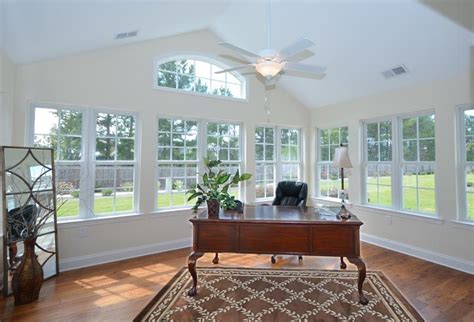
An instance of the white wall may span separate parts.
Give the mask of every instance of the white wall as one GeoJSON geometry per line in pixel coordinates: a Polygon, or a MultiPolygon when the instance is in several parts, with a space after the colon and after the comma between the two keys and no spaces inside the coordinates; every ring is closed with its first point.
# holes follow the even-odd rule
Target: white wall
{"type": "Polygon", "coordinates": [[[474,102],[474,46],[471,46],[470,51],[470,88],[471,98],[471,102],[474,102]]]}
{"type": "Polygon", "coordinates": [[[0,145],[7,145],[11,144],[12,138],[13,105],[15,77],[15,66],[3,50],[0,49],[0,145]]]}
{"type": "MultiPolygon", "coordinates": [[[[457,223],[457,192],[456,177],[457,173],[456,114],[456,105],[469,103],[470,97],[469,73],[448,79],[376,95],[318,109],[312,112],[313,141],[312,146],[316,146],[314,128],[349,125],[349,135],[350,156],[354,166],[350,180],[349,194],[353,203],[360,204],[362,199],[361,192],[361,145],[362,129],[360,120],[430,109],[434,109],[436,114],[436,176],[438,191],[438,210],[441,221],[369,209],[365,207],[354,206],[353,210],[365,224],[362,230],[369,240],[407,251],[406,247],[411,248],[412,253],[423,251],[439,261],[467,270],[474,270],[474,227],[457,223]],[[386,215],[391,217],[391,226],[387,222],[386,215]]],[[[312,179],[317,175],[312,170],[312,179]]]]}
{"type": "MultiPolygon", "coordinates": [[[[191,117],[241,121],[244,125],[244,143],[251,148],[245,149],[245,171],[254,173],[254,130],[256,123],[266,123],[264,108],[264,86],[253,76],[249,77],[248,101],[235,101],[153,89],[153,62],[155,58],[183,52],[201,53],[206,56],[210,53],[224,53],[215,36],[206,30],[167,38],[100,50],[63,58],[19,66],[17,72],[14,123],[14,143],[22,146],[25,142],[26,111],[30,102],[49,102],[75,104],[82,106],[105,107],[138,112],[142,125],[142,149],[140,159],[140,213],[145,215],[115,220],[95,221],[91,224],[77,223],[60,225],[59,246],[60,256],[66,268],[122,257],[126,254],[138,255],[165,248],[177,247],[190,238],[191,234],[187,220],[191,215],[190,211],[161,214],[154,214],[154,187],[156,123],[157,115],[173,115],[191,117]],[[80,232],[89,236],[81,238],[80,232]]],[[[271,122],[275,124],[301,127],[304,134],[309,128],[309,111],[285,92],[277,89],[270,92],[271,122]]],[[[255,194],[254,181],[246,185],[244,198],[251,201],[255,194]]],[[[310,173],[308,168],[304,173],[310,173]]]]}
{"type": "MultiPolygon", "coordinates": [[[[59,249],[62,267],[66,269],[189,245],[191,234],[188,220],[191,215],[189,211],[154,213],[155,127],[157,114],[240,121],[244,123],[245,159],[244,170],[254,174],[254,126],[265,122],[263,85],[251,76],[249,80],[248,101],[242,102],[177,93],[153,89],[153,58],[184,52],[206,53],[223,53],[215,36],[206,30],[162,39],[95,51],[53,60],[18,66],[16,75],[13,143],[20,145],[25,143],[26,110],[30,102],[52,102],[137,111],[142,122],[142,148],[140,162],[140,215],[87,222],[60,224],[59,249]]],[[[350,188],[351,202],[360,202],[360,119],[428,109],[436,109],[437,159],[439,195],[439,213],[442,220],[423,219],[389,212],[372,211],[362,207],[353,206],[354,210],[364,222],[363,230],[365,238],[402,250],[466,270],[474,268],[474,231],[466,225],[456,224],[456,176],[455,121],[455,105],[470,102],[468,73],[453,78],[322,108],[311,112],[285,92],[277,89],[271,92],[271,122],[275,124],[302,127],[304,131],[305,162],[304,179],[311,183],[311,193],[314,193],[315,127],[348,125],[351,156],[355,167],[352,172],[350,188]],[[386,225],[386,214],[392,218],[392,225],[386,225]]],[[[246,184],[244,198],[252,200],[255,193],[254,183],[246,184]]]]}

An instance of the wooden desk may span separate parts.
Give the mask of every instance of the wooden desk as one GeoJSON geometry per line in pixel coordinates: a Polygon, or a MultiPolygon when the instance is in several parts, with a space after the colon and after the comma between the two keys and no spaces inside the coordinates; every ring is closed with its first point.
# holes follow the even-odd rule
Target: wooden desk
{"type": "Polygon", "coordinates": [[[345,257],[358,268],[358,284],[359,300],[361,304],[368,304],[367,300],[363,293],[363,284],[366,274],[366,267],[360,255],[360,245],[359,228],[363,223],[353,214],[349,220],[343,220],[329,214],[315,213],[314,208],[308,208],[273,206],[246,206],[243,214],[221,212],[219,218],[208,218],[206,210],[189,220],[193,223],[193,251],[188,258],[188,268],[193,280],[193,285],[188,294],[193,297],[197,292],[196,261],[207,252],[217,253],[222,252],[268,254],[286,254],[341,257],[341,267],[346,268],[342,258],[345,257]]]}

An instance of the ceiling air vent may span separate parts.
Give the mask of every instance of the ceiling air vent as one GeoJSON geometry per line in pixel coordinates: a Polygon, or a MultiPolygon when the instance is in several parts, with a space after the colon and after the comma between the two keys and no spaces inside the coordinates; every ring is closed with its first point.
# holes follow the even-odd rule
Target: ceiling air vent
{"type": "Polygon", "coordinates": [[[137,36],[138,32],[137,30],[133,31],[127,32],[117,34],[115,37],[115,39],[121,39],[133,37],[137,36]]]}
{"type": "Polygon", "coordinates": [[[409,73],[404,65],[399,65],[401,66],[398,66],[388,70],[382,72],[382,74],[386,79],[390,78],[404,74],[409,73]]]}

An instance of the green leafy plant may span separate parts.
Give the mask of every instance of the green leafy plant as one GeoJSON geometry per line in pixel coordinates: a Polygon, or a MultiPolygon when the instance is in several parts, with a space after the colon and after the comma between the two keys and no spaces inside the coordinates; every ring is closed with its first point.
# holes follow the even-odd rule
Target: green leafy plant
{"type": "Polygon", "coordinates": [[[228,194],[223,195],[220,203],[221,207],[225,210],[231,210],[236,208],[237,206],[237,204],[234,196],[231,196],[231,195],[227,193],[228,194]]]}
{"type": "Polygon", "coordinates": [[[111,189],[103,189],[101,193],[103,197],[104,196],[111,196],[113,194],[113,190],[111,189]]]}
{"type": "Polygon", "coordinates": [[[124,192],[133,192],[133,183],[131,182],[125,182],[121,184],[121,187],[124,192]]]}
{"type": "Polygon", "coordinates": [[[248,173],[239,174],[239,170],[233,175],[222,170],[216,170],[216,168],[223,162],[219,160],[210,160],[204,157],[204,162],[207,168],[207,172],[202,175],[202,184],[198,184],[194,187],[185,193],[189,196],[187,201],[196,200],[195,204],[192,208],[193,212],[197,212],[198,207],[207,200],[217,200],[221,202],[221,206],[225,209],[234,209],[236,205],[234,197],[229,195],[229,189],[231,185],[239,184],[239,182],[249,180],[252,175],[248,173]]]}

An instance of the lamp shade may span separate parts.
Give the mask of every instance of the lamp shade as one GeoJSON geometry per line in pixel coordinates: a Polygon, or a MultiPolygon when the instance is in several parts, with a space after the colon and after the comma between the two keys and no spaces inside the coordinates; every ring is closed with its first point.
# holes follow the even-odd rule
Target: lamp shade
{"type": "Polygon", "coordinates": [[[353,167],[349,157],[348,151],[348,147],[339,147],[335,149],[335,152],[333,158],[333,165],[337,167],[338,168],[351,168],[353,167]]]}
{"type": "Polygon", "coordinates": [[[284,67],[284,63],[281,63],[273,61],[263,61],[258,63],[257,62],[256,68],[257,72],[258,72],[263,76],[269,78],[269,77],[273,77],[279,73],[282,69],[284,67]]]}

